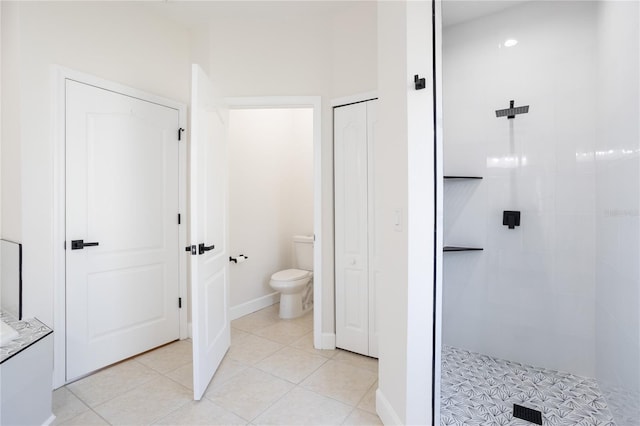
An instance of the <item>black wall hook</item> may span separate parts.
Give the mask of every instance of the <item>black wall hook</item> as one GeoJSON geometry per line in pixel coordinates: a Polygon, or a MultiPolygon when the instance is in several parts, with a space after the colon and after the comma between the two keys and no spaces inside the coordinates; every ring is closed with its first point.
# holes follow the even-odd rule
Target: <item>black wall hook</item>
{"type": "Polygon", "coordinates": [[[426,79],[424,78],[420,78],[418,74],[417,73],[414,77],[415,89],[417,90],[421,90],[426,88],[426,79]]]}
{"type": "Polygon", "coordinates": [[[520,211],[503,211],[503,225],[508,226],[509,229],[514,229],[516,226],[520,226],[520,211]]]}

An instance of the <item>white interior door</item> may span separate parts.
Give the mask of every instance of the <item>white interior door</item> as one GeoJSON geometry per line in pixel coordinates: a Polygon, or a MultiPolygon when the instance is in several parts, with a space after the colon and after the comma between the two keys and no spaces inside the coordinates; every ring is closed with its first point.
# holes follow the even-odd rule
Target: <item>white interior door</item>
{"type": "Polygon", "coordinates": [[[177,216],[179,203],[179,151],[177,133],[179,125],[179,110],[71,80],[66,80],[66,290],[66,379],[70,380],[128,357],[179,338],[179,233],[177,216]]]}
{"type": "Polygon", "coordinates": [[[226,134],[228,119],[228,110],[214,94],[214,88],[201,68],[194,63],[192,73],[191,148],[190,167],[191,261],[194,399],[200,400],[230,344],[230,324],[228,314],[228,274],[227,167],[227,153],[226,134]]]}
{"type": "Polygon", "coordinates": [[[334,112],[334,176],[335,198],[335,270],[336,308],[336,347],[364,354],[369,354],[369,307],[368,246],[368,201],[367,106],[364,102],[336,108],[334,112]]]}

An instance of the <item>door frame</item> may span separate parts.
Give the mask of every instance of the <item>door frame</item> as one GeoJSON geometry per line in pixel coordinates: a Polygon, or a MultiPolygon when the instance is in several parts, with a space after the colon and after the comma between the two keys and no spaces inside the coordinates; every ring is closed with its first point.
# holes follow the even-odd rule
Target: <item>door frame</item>
{"type": "MultiPolygon", "coordinates": [[[[52,116],[51,127],[53,142],[53,208],[52,231],[53,274],[54,334],[54,354],[53,387],[55,389],[67,383],[66,373],[66,272],[64,243],[66,238],[65,220],[66,208],[65,190],[66,186],[65,176],[66,168],[65,160],[66,154],[65,144],[66,98],[66,80],[68,79],[178,110],[179,127],[186,129],[187,108],[185,104],[91,75],[53,64],[51,68],[51,86],[52,90],[51,105],[52,116]]],[[[187,174],[187,136],[181,144],[178,150],[179,210],[185,219],[179,229],[179,245],[175,248],[179,254],[179,297],[186,301],[188,296],[187,281],[187,260],[181,249],[187,245],[187,174]]],[[[184,339],[188,337],[187,320],[187,302],[179,312],[179,338],[184,339]]]]}
{"type": "Polygon", "coordinates": [[[314,260],[313,284],[314,306],[313,339],[315,348],[323,348],[322,341],[323,296],[322,274],[323,270],[322,247],[323,238],[322,229],[323,210],[322,199],[322,169],[323,165],[322,158],[322,96],[265,96],[263,97],[234,97],[224,98],[229,110],[247,109],[290,108],[311,108],[313,112],[313,133],[314,203],[314,260]]]}
{"type": "Polygon", "coordinates": [[[441,367],[442,333],[443,291],[443,255],[444,213],[443,208],[444,176],[444,142],[443,111],[443,39],[442,0],[431,0],[432,19],[432,61],[433,95],[434,99],[433,122],[434,161],[433,166],[435,175],[434,192],[434,212],[436,232],[434,242],[434,277],[432,313],[433,311],[432,330],[432,364],[431,403],[433,424],[440,424],[441,394],[441,367]]]}

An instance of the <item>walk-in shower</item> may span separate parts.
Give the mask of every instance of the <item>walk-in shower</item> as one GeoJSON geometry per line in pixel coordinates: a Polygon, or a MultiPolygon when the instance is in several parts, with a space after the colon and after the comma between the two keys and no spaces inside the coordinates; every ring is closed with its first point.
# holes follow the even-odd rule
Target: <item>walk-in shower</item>
{"type": "Polygon", "coordinates": [[[442,329],[440,425],[640,425],[640,68],[639,1],[443,1],[442,79],[444,175],[458,177],[443,181],[444,246],[476,248],[443,254],[442,329]]]}

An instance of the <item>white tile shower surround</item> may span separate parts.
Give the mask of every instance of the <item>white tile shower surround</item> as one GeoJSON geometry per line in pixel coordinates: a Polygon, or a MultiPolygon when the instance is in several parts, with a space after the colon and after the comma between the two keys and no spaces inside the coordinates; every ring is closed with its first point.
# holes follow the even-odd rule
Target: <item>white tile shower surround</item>
{"type": "Polygon", "coordinates": [[[553,370],[530,366],[443,345],[442,356],[441,420],[441,426],[450,425],[502,425],[525,426],[534,424],[513,417],[513,403],[542,411],[543,425],[566,426],[615,426],[604,398],[595,380],[553,370]]]}
{"type": "Polygon", "coordinates": [[[382,424],[375,413],[375,391],[377,387],[377,360],[340,350],[314,350],[312,342],[312,312],[296,320],[279,320],[277,304],[232,322],[231,347],[201,401],[192,401],[192,353],[190,340],[175,342],[120,363],[54,391],[55,425],[215,425],[219,424],[230,425],[378,425],[382,424]]]}

